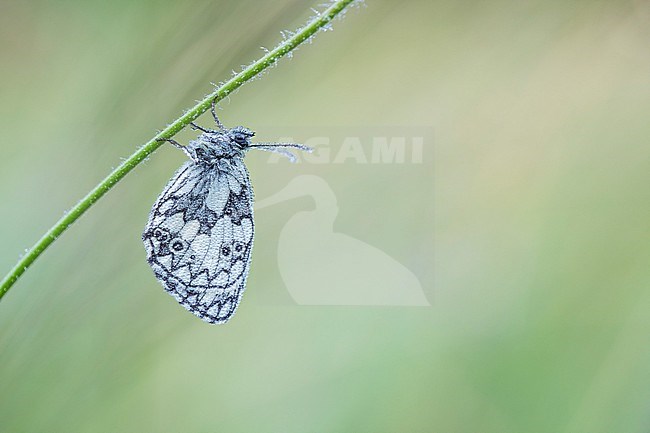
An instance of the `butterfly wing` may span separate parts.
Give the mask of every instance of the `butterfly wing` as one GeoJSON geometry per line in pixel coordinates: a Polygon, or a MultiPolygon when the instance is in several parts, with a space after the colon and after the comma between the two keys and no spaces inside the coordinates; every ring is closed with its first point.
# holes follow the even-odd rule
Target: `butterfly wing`
{"type": "Polygon", "coordinates": [[[142,236],[149,264],[167,292],[189,311],[209,323],[225,323],[232,317],[241,299],[245,286],[250,264],[254,230],[253,215],[253,196],[248,173],[241,158],[220,160],[218,165],[209,166],[188,161],[177,171],[155,203],[142,236]]]}

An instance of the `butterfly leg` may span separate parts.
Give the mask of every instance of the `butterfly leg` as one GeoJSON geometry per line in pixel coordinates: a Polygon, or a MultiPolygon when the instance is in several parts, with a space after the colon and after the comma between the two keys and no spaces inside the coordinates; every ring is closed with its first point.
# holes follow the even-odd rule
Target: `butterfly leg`
{"type": "Polygon", "coordinates": [[[194,130],[199,130],[205,133],[217,133],[220,132],[212,129],[204,128],[198,125],[193,122],[191,122],[190,125],[194,130]]]}
{"type": "Polygon", "coordinates": [[[217,114],[216,113],[216,103],[217,97],[216,97],[212,100],[211,107],[211,112],[216,123],[219,128],[219,129],[223,130],[225,129],[218,118],[217,114]]]}
{"type": "MultiPolygon", "coordinates": [[[[216,102],[217,96],[212,100],[211,107],[211,112],[215,122],[221,131],[223,131],[225,129],[218,118],[216,111],[216,102]]],[[[202,127],[193,122],[190,122],[190,126],[195,130],[199,130],[205,133],[218,133],[219,131],[207,128],[202,127]]]]}
{"type": "Polygon", "coordinates": [[[156,141],[168,142],[174,146],[175,147],[181,150],[192,160],[196,162],[197,162],[196,158],[188,151],[187,147],[182,145],[176,141],[172,139],[167,139],[161,138],[163,139],[159,139],[156,141]]]}

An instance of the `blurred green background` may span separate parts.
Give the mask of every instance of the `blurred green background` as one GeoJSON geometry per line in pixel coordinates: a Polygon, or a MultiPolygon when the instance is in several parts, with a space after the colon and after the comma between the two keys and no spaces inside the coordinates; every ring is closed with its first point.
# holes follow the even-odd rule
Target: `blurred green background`
{"type": "MultiPolygon", "coordinates": [[[[209,326],[183,310],[161,288],[146,263],[140,235],[152,203],[184,156],[166,145],[117,185],[35,263],[0,303],[0,430],[4,432],[251,432],[647,432],[650,428],[650,229],[650,121],[650,5],[643,1],[368,1],[296,54],[222,103],[220,113],[225,125],[246,124],[264,141],[282,133],[300,140],[344,127],[345,131],[399,128],[434,131],[425,139],[424,164],[267,164],[267,155],[247,157],[258,199],[273,195],[297,175],[318,174],[337,195],[339,213],[334,229],[376,246],[417,275],[432,307],[299,306],[291,300],[280,276],[276,255],[279,233],[290,216],[314,205],[304,197],[258,211],[255,251],[247,292],[235,318],[224,327],[209,326]]],[[[280,30],[295,29],[310,16],[311,1],[0,2],[0,228],[2,272],[71,206],[125,157],[222,80],[280,40],[280,30]]],[[[194,134],[184,131],[177,139],[185,143],[194,134]]]]}

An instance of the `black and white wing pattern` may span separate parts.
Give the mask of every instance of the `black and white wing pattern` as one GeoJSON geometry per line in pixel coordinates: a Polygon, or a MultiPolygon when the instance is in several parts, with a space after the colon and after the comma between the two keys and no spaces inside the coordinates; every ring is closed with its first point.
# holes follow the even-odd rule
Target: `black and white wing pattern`
{"type": "Polygon", "coordinates": [[[245,286],[250,264],[254,230],[253,215],[253,195],[248,172],[241,158],[221,159],[215,166],[188,161],[177,171],[155,203],[142,236],[149,264],[167,292],[189,311],[209,323],[225,323],[232,317],[241,299],[245,286]]]}

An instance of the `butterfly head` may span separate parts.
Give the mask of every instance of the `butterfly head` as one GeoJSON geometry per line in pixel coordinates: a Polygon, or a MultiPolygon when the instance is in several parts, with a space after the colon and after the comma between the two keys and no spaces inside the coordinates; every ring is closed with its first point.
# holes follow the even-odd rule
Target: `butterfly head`
{"type": "Polygon", "coordinates": [[[255,132],[245,127],[241,126],[237,126],[227,131],[227,135],[231,143],[235,146],[239,147],[240,149],[244,149],[248,148],[251,144],[251,139],[255,134],[255,132]]]}

